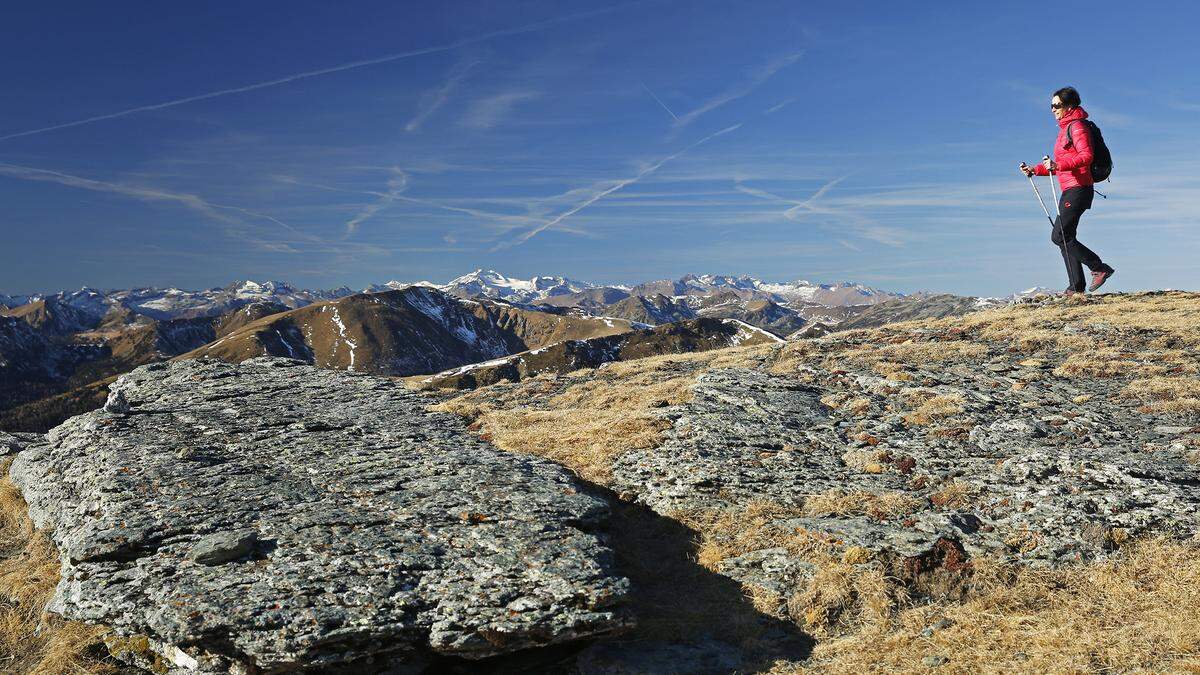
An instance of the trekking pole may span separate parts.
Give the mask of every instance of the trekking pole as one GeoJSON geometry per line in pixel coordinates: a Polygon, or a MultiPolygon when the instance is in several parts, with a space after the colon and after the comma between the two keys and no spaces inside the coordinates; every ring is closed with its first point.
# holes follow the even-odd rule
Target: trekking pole
{"type": "MultiPolygon", "coordinates": [[[[1055,185],[1054,172],[1047,169],[1050,183],[1052,196],[1054,197],[1054,203],[1056,207],[1056,215],[1061,216],[1061,208],[1059,204],[1059,198],[1057,193],[1057,189],[1055,185]]],[[[1043,157],[1043,162],[1050,159],[1049,154],[1043,157]]]]}
{"type": "MultiPolygon", "coordinates": [[[[1053,228],[1053,220],[1050,215],[1038,188],[1037,187],[1032,175],[1026,175],[1035,193],[1043,211],[1053,228]]],[[[1022,168],[1024,165],[1022,162],[1022,168]]]]}

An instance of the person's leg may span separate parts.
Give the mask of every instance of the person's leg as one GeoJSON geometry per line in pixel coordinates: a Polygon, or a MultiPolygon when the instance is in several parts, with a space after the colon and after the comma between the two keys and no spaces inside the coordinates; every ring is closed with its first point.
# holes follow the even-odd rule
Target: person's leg
{"type": "MultiPolygon", "coordinates": [[[[1061,234],[1064,250],[1069,251],[1073,259],[1086,266],[1093,272],[1101,271],[1106,267],[1097,254],[1076,239],[1076,235],[1081,216],[1091,206],[1094,194],[1092,187],[1074,188],[1063,193],[1060,203],[1062,223],[1061,234]]],[[[1082,270],[1078,273],[1082,279],[1082,270]]]]}
{"type": "Polygon", "coordinates": [[[1072,252],[1066,245],[1063,227],[1066,214],[1064,213],[1055,219],[1051,237],[1051,241],[1059,247],[1068,274],[1068,289],[1082,293],[1085,289],[1084,277],[1081,263],[1074,256],[1072,252]]]}

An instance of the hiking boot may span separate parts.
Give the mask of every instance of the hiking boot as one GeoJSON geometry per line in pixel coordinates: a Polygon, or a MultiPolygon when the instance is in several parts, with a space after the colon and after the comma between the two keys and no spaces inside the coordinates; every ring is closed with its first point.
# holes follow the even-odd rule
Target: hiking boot
{"type": "Polygon", "coordinates": [[[1072,288],[1068,288],[1061,293],[1065,296],[1070,296],[1080,294],[1083,292],[1079,291],[1072,288]]]}
{"type": "Polygon", "coordinates": [[[1114,269],[1107,265],[1105,265],[1103,269],[1096,272],[1092,272],[1092,282],[1088,289],[1089,292],[1094,292],[1098,289],[1115,273],[1114,269]]]}

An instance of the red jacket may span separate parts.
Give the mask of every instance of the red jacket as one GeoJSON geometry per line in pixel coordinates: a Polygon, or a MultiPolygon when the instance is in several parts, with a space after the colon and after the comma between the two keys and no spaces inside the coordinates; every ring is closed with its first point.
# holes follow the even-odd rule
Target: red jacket
{"type": "MultiPolygon", "coordinates": [[[[1077,107],[1058,120],[1060,129],[1054,148],[1054,159],[1057,166],[1060,185],[1063,191],[1076,187],[1088,186],[1094,183],[1090,173],[1090,167],[1093,161],[1093,151],[1090,140],[1090,134],[1086,124],[1081,122],[1089,116],[1081,107],[1077,107]],[[1071,141],[1068,141],[1067,132],[1068,125],[1073,125],[1071,131],[1071,141]]],[[[1044,176],[1049,174],[1044,165],[1040,163],[1033,167],[1036,175],[1044,176]]]]}

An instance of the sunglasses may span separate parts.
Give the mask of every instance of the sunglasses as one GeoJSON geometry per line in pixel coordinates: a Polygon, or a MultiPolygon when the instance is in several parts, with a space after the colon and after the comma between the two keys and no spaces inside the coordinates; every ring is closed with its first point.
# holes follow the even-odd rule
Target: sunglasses
{"type": "Polygon", "coordinates": [[[1060,103],[1051,103],[1050,107],[1053,109],[1060,109],[1064,107],[1064,104],[1060,103]]]}

